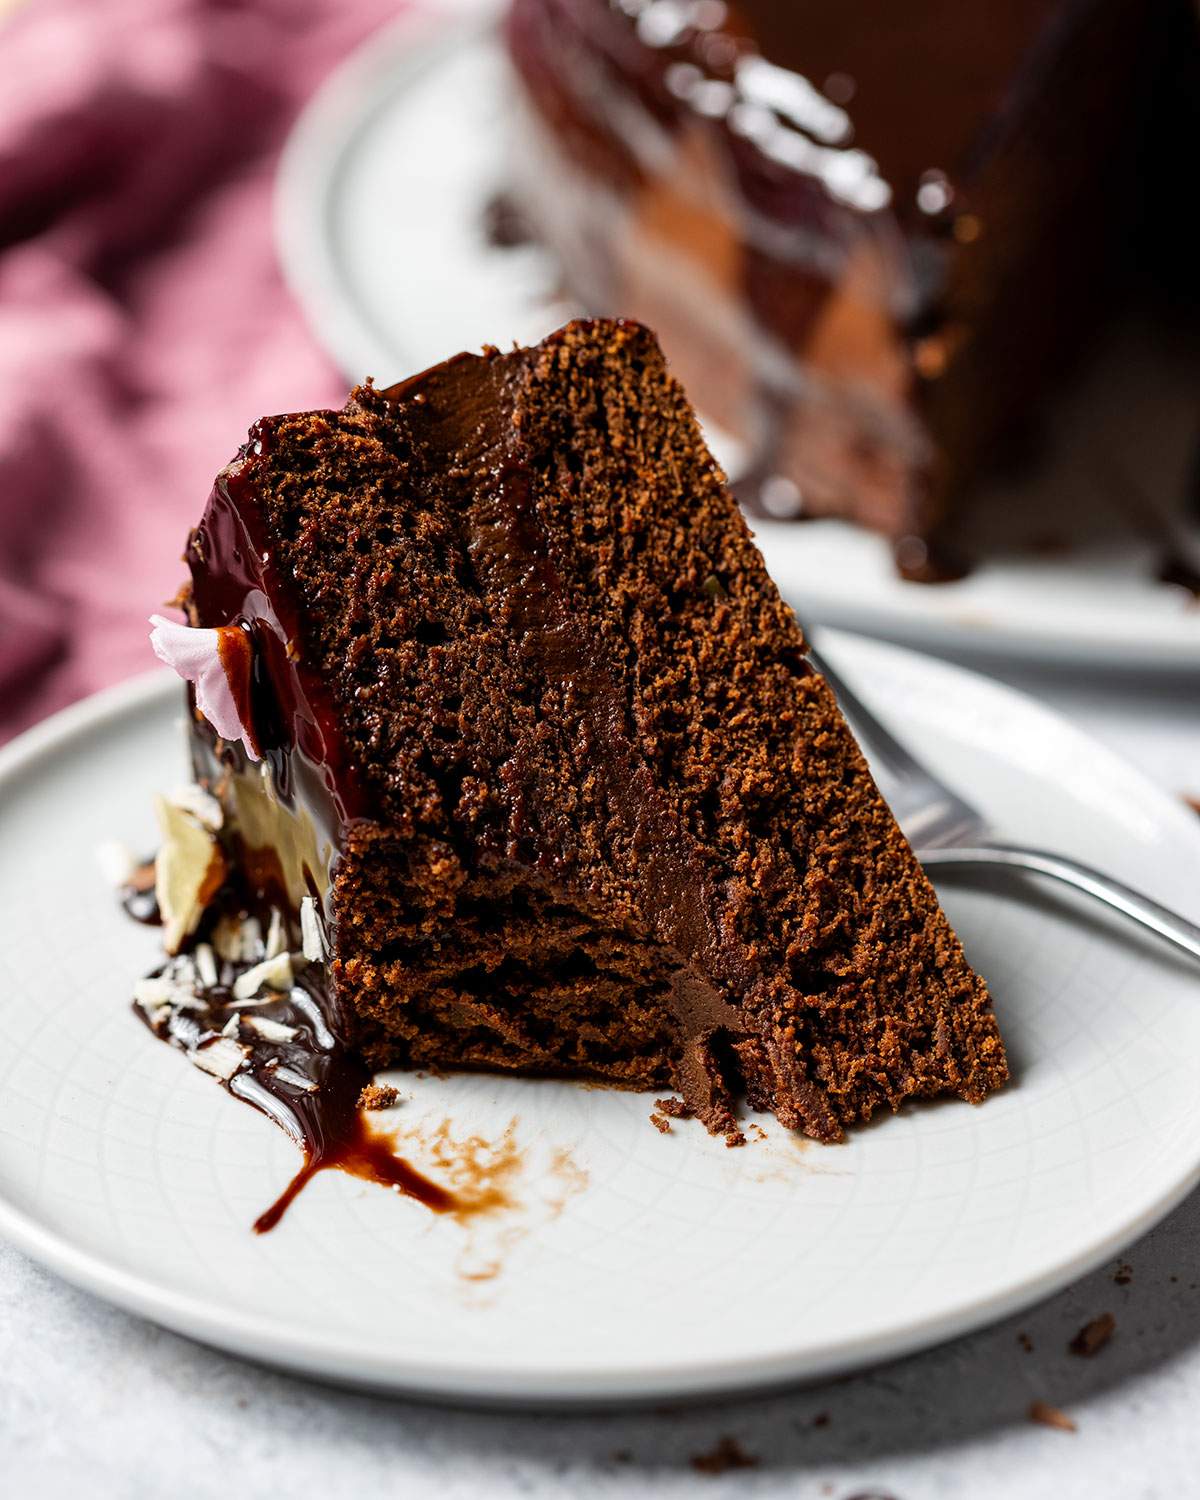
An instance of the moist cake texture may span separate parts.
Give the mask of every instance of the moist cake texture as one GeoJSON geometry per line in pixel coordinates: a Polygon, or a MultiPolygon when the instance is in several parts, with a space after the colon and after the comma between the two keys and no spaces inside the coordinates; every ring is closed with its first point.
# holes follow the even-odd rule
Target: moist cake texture
{"type": "Polygon", "coordinates": [[[221,738],[197,711],[191,716],[195,770],[226,807],[225,841],[252,900],[297,914],[303,895],[319,897],[331,978],[367,1062],[589,1077],[639,1089],[672,1085],[709,1128],[736,1137],[735,1096],[822,1141],[881,1108],[949,1092],[977,1102],[1006,1079],[1004,1051],[983,982],[973,973],[780,597],[651,333],[634,323],[575,322],[532,350],[459,357],[386,391],[360,386],[342,409],[264,419],[218,483],[188,546],[190,625],[236,632],[250,659],[237,696],[243,739],[221,738]]]}

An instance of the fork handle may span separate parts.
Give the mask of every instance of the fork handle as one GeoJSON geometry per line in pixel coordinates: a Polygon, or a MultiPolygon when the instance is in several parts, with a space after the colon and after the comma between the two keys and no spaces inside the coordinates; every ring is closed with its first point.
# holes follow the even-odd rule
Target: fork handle
{"type": "Polygon", "coordinates": [[[918,850],[918,857],[925,868],[931,870],[953,866],[1000,866],[1023,869],[1057,879],[1097,899],[1151,930],[1195,958],[1200,959],[1200,927],[1120,882],[1080,862],[1041,850],[1008,844],[998,844],[993,846],[918,850]]]}

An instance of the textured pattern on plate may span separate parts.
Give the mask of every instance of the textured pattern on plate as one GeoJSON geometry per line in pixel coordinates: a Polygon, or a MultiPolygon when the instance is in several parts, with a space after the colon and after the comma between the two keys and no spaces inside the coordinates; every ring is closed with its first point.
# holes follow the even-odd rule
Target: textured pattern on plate
{"type": "MultiPolygon", "coordinates": [[[[1016,1082],[980,1110],[957,1102],[921,1108],[865,1129],[843,1148],[799,1144],[766,1119],[767,1139],[730,1152],[691,1124],[655,1132],[646,1096],[489,1078],[395,1079],[408,1099],[393,1116],[416,1162],[436,1172],[437,1126],[498,1142],[511,1119],[522,1156],[510,1184],[519,1206],[476,1230],[433,1218],[416,1205],[334,1173],[316,1181],[273,1235],[257,1239],[248,1227],[293,1171],[296,1154],[282,1135],[151,1038],[128,1011],[131,982],[151,961],[157,938],[122,919],[90,858],[93,846],[117,833],[138,847],[151,844],[150,791],[180,779],[179,708],[174,683],[152,681],[83,707],[0,759],[0,1027],[0,1227],[44,1260],[111,1298],[225,1347],[330,1376],[422,1391],[564,1399],[710,1389],[849,1367],[945,1337],[1034,1299],[1117,1250],[1181,1197],[1200,1170],[1200,1102],[1193,1083],[1200,1028],[1195,974],[1122,930],[1041,902],[947,886],[947,904],[971,958],[993,985],[1016,1082]]],[[[1200,838],[1189,814],[1052,716],[986,681],[885,647],[829,638],[836,665],[875,706],[898,717],[917,752],[968,787],[1005,831],[1089,858],[1165,899],[1185,903],[1200,887],[1200,838]]]]}

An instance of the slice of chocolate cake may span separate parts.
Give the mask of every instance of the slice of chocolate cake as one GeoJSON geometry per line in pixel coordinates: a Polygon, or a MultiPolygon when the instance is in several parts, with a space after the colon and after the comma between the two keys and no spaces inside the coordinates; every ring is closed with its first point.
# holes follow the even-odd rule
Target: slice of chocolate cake
{"type": "Polygon", "coordinates": [[[882,1107],[951,1092],[976,1102],[1006,1079],[1004,1051],[988,1000],[885,804],[763,563],[652,334],[633,323],[573,323],[535,349],[458,357],[389,390],[356,389],[344,409],[264,419],[223,474],[189,543],[188,627],[159,626],[157,647],[194,682],[191,727],[196,776],[223,805],[222,851],[264,924],[274,909],[292,926],[274,947],[298,947],[327,957],[339,1007],[368,1062],[588,1077],[640,1089],[673,1086],[711,1130],[735,1133],[734,1096],[825,1142],[882,1107]]]}

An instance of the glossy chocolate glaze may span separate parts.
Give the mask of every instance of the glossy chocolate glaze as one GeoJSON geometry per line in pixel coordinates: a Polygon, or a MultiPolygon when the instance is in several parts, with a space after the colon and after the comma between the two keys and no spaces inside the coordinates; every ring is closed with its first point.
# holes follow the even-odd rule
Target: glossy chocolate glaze
{"type": "Polygon", "coordinates": [[[254,735],[281,797],[295,796],[301,774],[297,764],[320,769],[320,786],[340,827],[369,814],[364,793],[339,731],[339,713],[329,686],[305,664],[298,608],[278,567],[256,491],[258,470],[268,459],[275,428],[285,417],[257,422],[237,460],[219,475],[200,524],[190,536],[186,555],[192,577],[191,607],[196,625],[239,626],[251,646],[248,681],[242,668],[230,688],[243,696],[254,735]]]}
{"type": "MultiPolygon", "coordinates": [[[[274,431],[282,417],[257,422],[237,459],[218,477],[202,519],[189,538],[186,557],[192,577],[189,610],[192,624],[220,629],[222,663],[239,712],[265,765],[272,793],[289,810],[300,811],[315,824],[326,863],[322,869],[307,871],[307,889],[328,893],[332,863],[350,824],[371,814],[368,800],[351,762],[339,725],[339,711],[329,685],[305,665],[298,606],[274,560],[274,550],[255,491],[259,467],[268,462],[274,431]]],[[[246,760],[237,746],[211,745],[211,754],[232,771],[245,770],[246,760]]],[[[202,730],[195,757],[205,758],[202,730]]]]}

